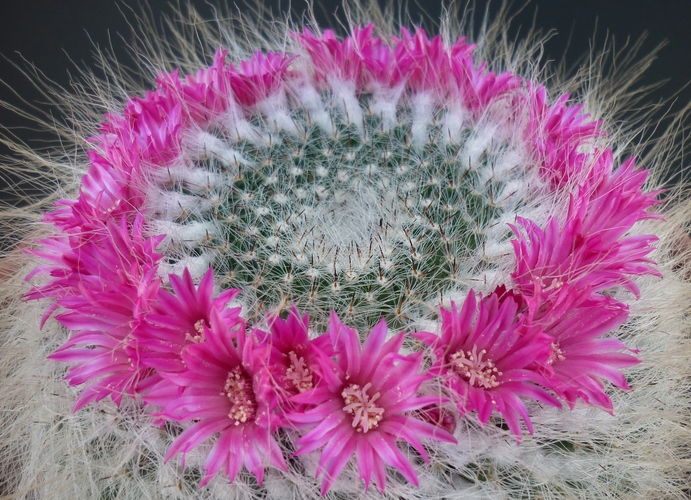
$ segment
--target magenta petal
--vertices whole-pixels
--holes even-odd
[[[219,472],[221,468],[225,468],[227,461],[227,456],[229,453],[233,453],[230,446],[233,433],[229,432],[225,433],[222,433],[210,452],[204,465],[206,472],[205,476],[199,486],[203,486]],[[235,477],[229,477],[229,479],[232,483]]]
[[[227,462],[226,473],[230,481],[233,481],[245,463],[245,455],[243,435],[239,432],[229,432],[228,434],[231,436],[229,449],[227,455]]]
[[[322,467],[336,456],[343,454],[352,454],[357,440],[358,438],[354,435],[355,431],[347,426],[341,426],[330,434],[328,442],[324,445],[320,459],[319,466]],[[349,449],[350,453],[346,453]]]
[[[271,439],[270,437],[263,435],[257,435],[247,428],[243,430],[243,448],[245,451],[245,465],[248,470],[255,475],[258,484],[261,485],[263,480],[264,468],[255,440]]]
[[[365,493],[368,490],[370,482],[371,475],[374,468],[373,461],[374,463],[374,453],[370,444],[367,440],[361,439],[356,442],[356,449],[357,463],[360,476],[365,481]]]
[[[99,388],[97,384],[89,386],[82,391],[76,401],[72,411],[76,412],[82,408],[86,405],[92,402],[96,402],[101,400],[110,394],[110,391],[102,388]]]
[[[185,453],[196,447],[203,441],[210,437],[214,433],[219,432],[226,428],[229,424],[226,419],[214,419],[196,423],[184,431],[169,448],[164,459],[167,461],[178,453]]]
[[[282,449],[276,441],[273,436],[269,436],[265,443],[263,440],[257,439],[257,445],[260,451],[267,457],[270,464],[275,467],[285,472],[289,471],[284,459]]]
[[[362,352],[369,353],[382,353],[382,347],[385,343],[387,331],[387,325],[385,320],[383,317],[372,330],[368,334],[362,346]]]
[[[346,464],[350,459],[355,447],[353,442],[349,446],[354,449],[345,450],[341,453],[335,456],[330,458],[323,470],[324,472],[324,477],[322,481],[321,492],[322,496],[325,496],[330,488],[333,482],[338,476]]]
[[[373,449],[377,454],[386,464],[396,468],[408,481],[416,486],[419,486],[419,481],[412,466],[395,445],[378,433],[371,437]],[[381,491],[384,491],[385,486],[381,484]]]
[[[347,378],[360,371],[361,361],[361,348],[358,336],[356,332],[342,324],[340,320],[336,314],[332,312],[329,330],[332,341],[337,350],[341,349],[341,354],[338,358],[341,367],[345,372]]]

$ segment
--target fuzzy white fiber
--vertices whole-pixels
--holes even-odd
[[[491,423],[482,429],[471,414],[459,421],[455,433],[459,445],[429,443],[430,465],[410,454],[421,483],[418,489],[389,468],[385,493],[365,492],[354,463],[350,463],[331,488],[328,498],[452,499],[682,499],[691,496],[691,200],[686,186],[663,184],[671,169],[686,169],[682,133],[689,123],[684,114],[671,120],[666,133],[652,145],[639,142],[650,117],[643,110],[634,81],[649,66],[652,56],[640,56],[637,45],[619,53],[609,46],[591,56],[575,76],[546,70],[539,60],[542,38],[538,32],[516,42],[505,37],[506,11],[474,31],[468,13],[448,11],[437,27],[448,43],[466,34],[477,46],[475,58],[497,72],[509,70],[527,79],[547,83],[552,99],[566,91],[585,104],[584,111],[605,124],[601,146],[613,148],[616,165],[633,154],[651,173],[647,189],[668,188],[658,210],[665,219],[636,224],[634,232],[660,236],[653,256],[663,277],[638,278],[641,300],[616,290],[617,298],[631,306],[631,317],[615,334],[638,351],[643,363],[625,371],[631,391],[611,390],[614,415],[580,404],[573,411],[530,405],[534,432],[517,445],[511,433]],[[178,67],[187,74],[212,63],[205,58],[219,46],[229,49],[232,62],[248,58],[255,50],[297,51],[289,32],[302,29],[302,24],[219,13],[217,19],[203,21],[192,9],[183,9],[162,33],[146,18],[134,19],[139,67],[125,71],[109,54],[100,54],[105,77],[82,73],[77,95],[39,82],[46,96],[74,120],[67,127],[42,116],[33,117],[56,134],[54,150],[34,152],[5,134],[0,138],[15,154],[2,162],[38,186],[61,186],[49,196],[27,200],[23,208],[2,207],[0,228],[21,243],[3,252],[0,269],[0,498],[53,499],[177,499],[185,498],[284,499],[321,498],[315,475],[318,453],[289,462],[289,473],[268,469],[262,487],[244,470],[232,484],[221,474],[200,490],[198,486],[207,448],[201,446],[187,454],[185,469],[177,457],[164,464],[165,451],[177,429],[160,429],[140,403],[126,399],[118,409],[109,398],[72,413],[78,390],[63,381],[67,366],[45,358],[68,339],[68,332],[51,318],[42,329],[39,324],[48,302],[25,302],[20,297],[30,289],[24,278],[39,262],[22,251],[51,230],[39,220],[58,198],[74,198],[87,165],[85,138],[95,134],[105,112],[118,113],[128,97],[146,92],[132,83]],[[167,258],[159,273],[180,273],[186,265],[199,278],[224,248],[190,252],[201,240],[233,236],[224,225],[203,218],[228,192],[219,176],[248,162],[234,145],[202,131],[184,138],[185,159],[209,158],[205,168],[172,167],[149,182],[144,210],[151,221],[150,232],[170,235],[161,246]],[[565,205],[553,204],[541,195],[540,181],[514,168],[526,159],[512,140],[512,131],[496,129],[502,109],[495,109],[462,143],[469,168],[480,155],[494,155],[495,170],[476,173],[483,185],[497,181],[496,200],[506,200],[496,220],[477,231],[488,244],[453,271],[459,284],[443,300],[463,297],[469,288],[489,291],[511,273],[507,225],[518,213],[542,224],[550,214],[562,218]],[[366,272],[367,263],[359,262],[352,241],[378,241],[377,260],[386,272],[387,241],[408,241],[410,234],[382,233],[381,221],[405,216],[381,199],[388,187],[360,187],[354,197],[339,200],[337,192],[294,221],[297,228],[274,236],[288,241],[285,251],[266,258],[303,262],[304,273]],[[331,112],[343,112],[361,130],[362,110],[352,89],[341,82],[331,82],[333,103],[327,102],[306,82],[294,84],[293,96],[326,134],[332,134]],[[232,130],[259,149],[279,134],[300,136],[286,103],[278,101],[265,110],[265,127],[230,115],[217,117],[217,130]],[[394,16],[374,5],[344,2],[350,23],[375,22],[381,37],[400,32]],[[411,103],[412,142],[427,140],[429,97],[420,93]],[[371,105],[382,117],[383,127],[395,126],[397,94],[374,93]],[[446,141],[454,141],[465,119],[452,109],[441,119]],[[324,256],[311,263],[301,256],[303,233],[309,232]],[[429,327],[429,317],[414,303],[409,310],[419,328]],[[289,193],[274,192],[274,201],[290,203],[301,198],[298,186]],[[425,204],[420,186],[400,187]],[[171,196],[168,185],[183,183],[187,192]],[[362,165],[363,175],[377,176],[377,164]],[[323,169],[334,169],[338,162],[325,152]],[[240,297],[247,308],[256,307],[259,297]],[[270,238],[263,243],[268,252],[275,244]],[[257,217],[271,217],[257,205]],[[491,266],[478,266],[484,258]]]

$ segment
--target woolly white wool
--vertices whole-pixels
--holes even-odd
[[[686,243],[691,204],[682,185],[670,189],[660,210],[667,220],[638,224],[634,231],[661,237],[653,256],[664,278],[637,278],[643,299],[635,302],[627,294],[617,298],[631,305],[632,315],[616,334],[638,350],[644,363],[626,372],[632,390],[611,393],[616,416],[582,405],[571,412],[534,405],[530,409],[536,434],[524,437],[519,447],[508,432],[491,424],[483,429],[471,419],[462,419],[455,432],[459,445],[429,444],[430,466],[418,464],[419,488],[398,480],[389,470],[386,494],[368,493],[371,498],[687,498],[691,473],[691,369],[687,359],[691,353],[691,244]],[[158,429],[138,403],[128,400],[118,409],[107,399],[72,414],[76,391],[63,381],[65,366],[44,359],[66,339],[66,332],[53,320],[38,328],[46,304],[25,303],[18,297],[29,289],[23,279],[37,262],[16,250],[7,252],[3,259],[0,322],[0,493],[12,498],[305,498],[319,498],[315,477],[316,456],[308,455],[286,473],[270,470],[261,489],[249,474],[241,474],[233,484],[218,476],[200,491],[197,487],[207,448],[202,446],[189,453],[185,470],[176,458],[165,464],[163,458],[175,429]],[[7,164],[44,185],[59,184],[61,189],[22,208],[4,208],[0,222],[28,247],[48,230],[38,220],[57,198],[74,197],[87,166],[84,139],[95,133],[105,111],[118,112],[127,97],[144,93],[134,82],[136,74],[153,77],[161,69],[190,73],[209,64],[204,57],[220,45],[230,50],[230,60],[245,59],[258,49],[282,51],[293,44],[288,34],[296,26],[223,14],[205,23],[191,9],[180,16],[188,22],[172,22],[165,34],[157,33],[149,19],[135,20],[142,34],[136,41],[140,67],[127,74],[107,54],[100,54],[106,80],[84,73],[82,91],[72,95],[46,86],[46,95],[74,119],[69,129],[39,116],[35,119],[51,129],[63,145],[49,154],[37,153],[3,138],[16,154]],[[471,20],[462,21],[455,11],[442,18],[439,29],[448,43],[466,34],[478,45],[477,56],[497,72],[508,70],[534,81],[549,82],[552,97],[566,91],[579,96],[592,118],[605,121],[609,136],[601,140],[614,151],[618,163],[634,153],[651,172],[649,188],[661,186],[669,168],[680,164],[684,147],[678,139],[684,126],[683,114],[673,121],[663,138],[651,146],[637,143],[648,116],[625,114],[642,99],[632,83],[650,63],[651,56],[636,59],[638,45],[621,54],[610,47],[593,56],[575,76],[549,73],[538,64],[542,37],[532,33],[519,43],[505,38],[506,11],[473,34]],[[202,214],[207,208],[194,196],[172,200],[157,195],[159,180],[153,180],[147,206],[170,236],[183,242],[204,237],[218,228],[203,225],[173,228],[176,207]],[[393,16],[372,5],[356,4],[346,8],[351,24],[374,21],[383,37],[399,32]],[[242,161],[229,146],[208,135],[188,138],[190,154],[204,150],[229,163]],[[333,485],[329,498],[349,498],[363,494],[355,466],[351,463]],[[334,215],[327,207],[313,218],[325,223],[322,236],[335,244],[357,236],[360,224],[336,233],[328,229]],[[371,217],[372,197],[365,191],[338,220]],[[208,267],[209,256],[185,254],[162,272],[180,272],[179,266],[196,266],[200,273]],[[521,208],[521,213],[540,223],[564,209],[537,204]],[[494,131],[489,129],[466,142],[469,157],[485,150]],[[212,183],[207,172],[175,172],[170,175],[193,176],[192,184]],[[294,126],[275,106],[275,129],[288,131]],[[509,273],[510,262],[501,263],[502,248],[491,248],[490,253],[497,256],[497,273]],[[358,113],[345,88],[337,92],[351,115]],[[498,162],[507,165],[520,160],[520,150]],[[491,290],[494,281],[490,275],[476,278]],[[525,179],[516,179],[511,188],[527,189]],[[426,120],[422,101],[414,119]],[[449,130],[463,117],[446,117]],[[305,93],[301,95],[306,107],[317,101]],[[269,140],[271,131],[260,131],[257,141]],[[512,221],[514,207],[506,207],[505,219]],[[253,125],[235,122],[239,131]]]

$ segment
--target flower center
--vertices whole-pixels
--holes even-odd
[[[368,382],[363,388],[356,384],[352,384],[343,390],[341,394],[346,404],[342,409],[353,416],[352,426],[359,432],[367,433],[371,429],[376,428],[383,417],[384,409],[376,405],[375,401],[380,397],[380,393],[376,393],[370,397],[367,393],[372,384]]]
[[[549,360],[546,362],[551,365],[552,364],[556,361],[563,361],[566,359],[562,350],[559,346],[557,342],[551,344],[552,353]]]
[[[233,370],[229,372],[226,382],[221,395],[226,395],[231,403],[231,409],[227,416],[234,421],[236,426],[246,423],[252,420],[256,411],[257,405],[254,394],[252,382],[250,378],[240,366],[236,366]]]
[[[294,351],[289,352],[290,365],[286,372],[286,379],[301,393],[305,392],[313,388],[313,375],[311,371],[307,366],[303,357],[298,357]]]
[[[190,332],[186,333],[186,340],[187,340],[193,343],[197,343],[205,341],[204,329],[204,325],[206,324],[204,319],[199,319],[194,325],[194,329],[196,333],[194,336]]]
[[[558,291],[563,286],[564,282],[558,277],[538,277],[537,281],[545,292],[550,291]]]
[[[496,379],[497,376],[501,376],[502,374],[491,360],[482,358],[487,352],[484,348],[477,353],[477,346],[473,345],[472,351],[467,351],[459,350],[450,356],[450,365],[454,371],[467,379],[469,384],[478,387],[486,389],[497,387],[500,383]]]

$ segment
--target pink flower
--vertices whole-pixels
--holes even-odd
[[[602,254],[614,254],[616,259],[622,263],[622,273],[631,276],[649,275],[662,276],[655,268],[655,262],[647,257],[658,238],[654,234],[626,236],[636,222],[648,219],[661,219],[660,215],[647,210],[660,202],[656,198],[660,191],[644,192],[643,187],[647,177],[646,170],[636,170],[633,157],[626,161],[613,172],[613,162],[611,149],[599,155],[587,182],[579,188],[578,196],[572,197],[567,218],[580,220],[579,232],[589,241],[591,247]],[[623,285],[638,297],[639,293],[638,287],[629,279]]]
[[[29,300],[47,296],[57,298],[57,305],[67,310],[55,317],[63,326],[75,333],[48,358],[60,361],[74,363],[67,372],[66,379],[73,385],[87,384],[74,405],[75,411],[90,402],[100,400],[109,395],[119,405],[124,394],[134,396],[139,384],[151,375],[151,371],[141,364],[140,351],[132,333],[151,306],[160,284],[156,274],[156,263],[161,257],[153,251],[160,238],[143,239],[142,230],[143,220],[138,216],[130,229],[124,216],[119,226],[109,222],[102,233],[74,248],[66,248],[63,240],[45,240],[46,248],[33,253],[54,261],[58,265],[43,270],[49,272],[53,280],[46,285],[34,289],[26,296]]]
[[[591,294],[589,290],[577,291],[564,286],[554,302],[540,306],[540,298],[528,298],[527,302],[535,325],[542,327],[546,333],[554,338],[551,357],[548,361],[551,369],[546,374],[547,386],[554,391],[573,408],[578,398],[612,413],[613,407],[610,398],[605,394],[603,380],[609,381],[618,388],[626,390],[630,388],[620,370],[638,364],[641,360],[622,351],[638,352],[627,348],[622,342],[615,338],[602,338],[608,333],[622,325],[628,317],[628,307],[612,298]]]
[[[219,117],[231,107],[233,100],[228,68],[226,62],[228,51],[218,48],[215,53],[213,63],[210,67],[198,70],[194,75],[185,75],[181,80],[178,68],[169,73],[161,73],[157,78],[157,92],[164,95],[173,96],[180,102],[181,108],[180,124],[183,129],[196,125],[206,123]]]
[[[462,50],[460,54],[452,55],[451,62],[451,71],[456,80],[459,101],[465,108],[477,113],[487,108],[491,101],[507,94],[521,85],[521,78],[508,72],[497,75],[490,71],[485,70],[485,62],[476,68],[470,54]]]
[[[135,332],[139,346],[142,350],[142,361],[144,365],[160,372],[178,372],[184,368],[181,356],[182,349],[187,345],[204,341],[204,327],[209,325],[212,309],[218,312],[228,332],[232,335],[244,335],[244,320],[240,317],[241,307],[226,309],[226,305],[241,292],[235,289],[226,290],[214,298],[213,293],[213,270],[209,268],[196,289],[189,271],[185,269],[182,277],[171,274],[169,278],[173,293],[163,289],[158,292],[156,303]]]
[[[309,54],[315,69],[316,79],[320,84],[331,81],[353,82],[358,89],[371,92],[380,86],[389,88],[399,84],[393,77],[393,70],[395,63],[393,56],[393,52],[387,43],[381,38],[373,36],[374,25],[370,23],[364,27],[354,26],[352,35],[339,42],[332,30],[325,30],[321,36],[315,36],[308,28],[301,34],[294,34],[295,38],[302,44]]]
[[[448,94],[457,95],[465,106],[475,111],[488,104],[491,99],[520,85],[520,78],[507,73],[497,76],[481,67],[475,68],[471,55],[474,46],[466,43],[463,38],[450,47],[445,46],[440,36],[429,39],[423,29],[417,29],[414,35],[402,28],[401,38],[393,38],[390,44],[381,38],[372,36],[375,27],[370,23],[364,27],[354,26],[352,35],[342,41],[338,40],[332,30],[325,30],[321,36],[315,36],[308,28],[301,34],[294,35],[308,52],[316,70],[316,80],[321,83],[337,80],[354,83],[359,91],[374,92],[380,87],[391,88],[406,85],[412,93],[432,91],[442,98]]]
[[[377,87],[391,88],[395,84],[392,69],[394,65],[393,52],[387,43],[381,38],[372,36],[374,25],[370,23],[363,28],[353,26],[352,44],[354,53],[347,55],[352,58],[357,57],[362,61],[360,68],[359,80],[354,81],[367,92],[376,91]]]
[[[176,91],[181,97],[191,118],[194,123],[205,123],[221,115],[231,107],[232,94],[226,61],[228,51],[218,48],[215,53],[213,63],[209,68],[201,69],[194,75],[187,75],[183,78],[185,82],[181,87],[182,92]],[[177,88],[179,84],[177,77],[171,81],[161,82],[167,87]]]
[[[107,220],[118,221],[131,213],[134,191],[128,184],[128,179],[93,150],[86,153],[91,161],[87,174],[82,177],[78,200],[61,200],[56,203],[59,209],[46,215],[43,221],[52,223],[61,230],[76,234],[98,230]]]
[[[291,57],[284,54],[268,53],[264,55],[260,52],[256,52],[253,58],[247,61],[242,61],[237,69],[231,63],[228,75],[232,89],[238,102],[245,106],[251,106],[277,92],[281,87],[283,78],[288,66],[295,56]]]
[[[447,50],[440,35],[430,40],[423,29],[418,28],[413,36],[407,29],[401,28],[401,39],[396,39],[396,45],[394,49],[395,64],[393,80],[398,83],[404,83],[413,93],[431,91],[445,98],[453,78],[451,63],[451,58],[460,58],[468,56],[474,47],[466,43],[463,37]]]
[[[597,292],[620,285],[638,296],[638,287],[629,276],[657,274],[647,255],[652,249],[651,244],[657,238],[648,235],[623,238],[619,240],[607,237],[614,234],[605,226],[600,233],[587,216],[570,215],[562,229],[556,219],[549,218],[544,230],[532,221],[518,217],[517,222],[525,231],[520,231],[516,226],[510,225],[516,236],[512,241],[516,257],[516,268],[512,276],[520,291],[532,295],[539,293],[557,294],[561,286],[567,285],[581,290],[587,288]],[[584,222],[590,226],[584,228]]]
[[[474,291],[470,291],[463,304],[461,311],[457,312],[456,305],[452,302],[451,311],[441,308],[441,336],[426,332],[420,332],[413,335],[432,348],[436,358],[429,372],[441,378],[450,391],[461,415],[477,410],[479,422],[486,424],[495,409],[503,416],[509,428],[519,442],[521,434],[520,417],[524,420],[528,429],[532,434],[532,427],[527,409],[520,397],[525,397],[558,407],[560,402],[538,385],[547,382],[537,368],[546,365],[552,353],[551,346],[553,339],[537,328],[526,328],[521,320],[517,318],[517,302],[507,295],[502,301],[495,293],[477,302]]]
[[[182,107],[176,95],[167,95],[161,90],[147,92],[144,98],[135,97],[129,100],[124,111],[124,124],[118,125],[119,121],[114,121],[112,129],[105,123],[102,130],[106,132],[111,131],[124,135],[118,143],[132,151],[137,151],[143,160],[160,165],[164,165],[169,161],[177,156],[180,144],[179,135],[182,122]],[[119,147],[118,152],[123,150]]]
[[[163,401],[164,407],[158,415],[172,421],[192,423],[167,450],[166,461],[179,453],[185,454],[213,436],[214,443],[204,465],[206,473],[200,485],[204,485],[222,470],[232,482],[243,466],[262,483],[265,462],[286,472],[287,468],[279,446],[272,435],[280,423],[268,396],[272,388],[262,362],[268,355],[268,348],[258,346],[251,336],[230,332],[220,312],[211,307],[208,324],[202,325],[205,341],[186,345],[182,352],[183,370],[176,373],[163,373],[166,384],[158,384],[149,394],[158,401]]]
[[[372,477],[381,493],[385,489],[387,465],[395,468],[410,482],[418,486],[418,479],[410,462],[396,444],[397,440],[407,442],[427,461],[428,457],[419,438],[424,438],[455,443],[453,436],[446,431],[416,417],[411,412],[429,405],[441,403],[439,396],[417,396],[419,387],[430,375],[419,373],[422,352],[406,356],[399,354],[404,338],[403,332],[386,341],[387,326],[383,319],[372,330],[362,346],[356,332],[342,324],[336,315],[332,312],[329,334],[336,351],[336,360],[321,368],[325,378],[322,382],[327,390],[316,389],[303,393],[300,397],[303,402],[312,401],[316,406],[303,412],[296,412],[288,415],[289,422],[299,427],[315,426],[298,440],[296,456],[322,449],[316,477],[323,475],[321,492],[324,496],[352,456],[356,456],[358,471],[368,489]]]
[[[309,54],[315,68],[317,81],[323,83],[332,80],[350,81],[360,83],[362,72],[363,59],[360,45],[367,45],[370,40],[373,28],[371,24],[360,31],[356,26],[354,37],[347,37],[343,41],[339,41],[332,30],[326,29],[321,36],[316,36],[306,27],[303,33],[297,33],[293,35],[303,46]]]
[[[271,355],[266,368],[274,385],[277,402],[290,407],[296,404],[289,400],[294,396],[310,391],[310,399],[321,399],[323,392],[329,390],[321,382],[323,377],[322,372],[323,366],[328,366],[328,356],[333,355],[333,349],[329,335],[322,335],[310,340],[308,336],[309,319],[308,315],[301,316],[294,306],[285,321],[275,316],[269,316],[270,333],[259,330],[254,330],[254,334],[258,339],[260,344],[271,347]]]
[[[525,134],[525,139],[533,145],[538,155],[536,159],[540,165],[540,173],[550,181],[554,187],[563,186],[580,175],[586,168],[590,155],[578,150],[593,139],[602,135],[599,122],[589,120],[589,115],[581,113],[583,105],[570,106],[566,104],[569,98],[569,94],[564,94],[550,106],[546,88],[541,85],[529,84],[527,104],[530,117]]]

